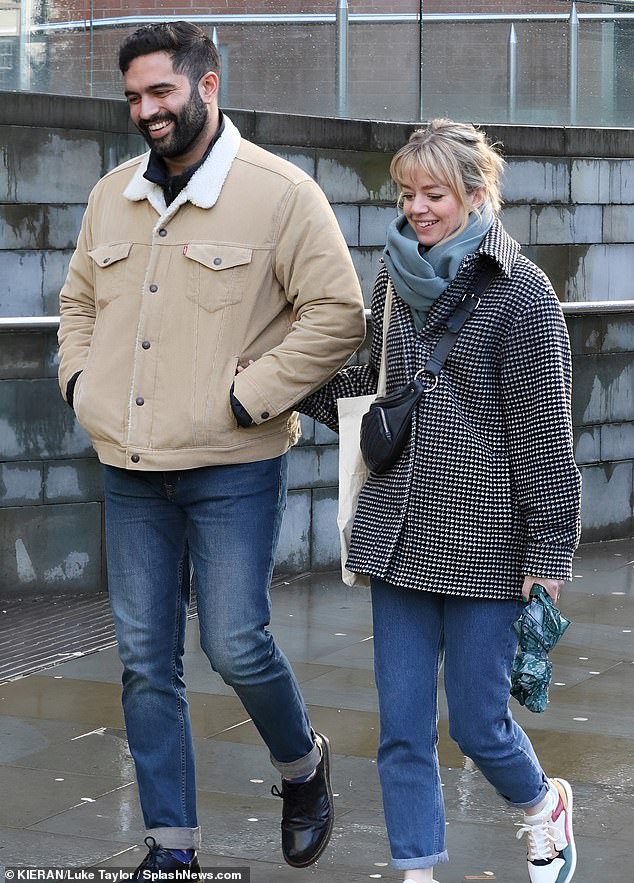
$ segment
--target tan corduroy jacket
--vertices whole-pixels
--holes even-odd
[[[262,460],[280,455],[296,442],[300,430],[293,406],[333,376],[361,343],[365,329],[362,296],[347,247],[325,196],[312,179],[295,166],[242,139],[227,116],[224,131],[205,162],[172,204],[166,208],[162,188],[144,178],[149,153],[123,164],[105,176],[93,189],[60,300],[60,386],[65,396],[69,379],[81,370],[74,391],[74,409],[103,463],[140,470],[170,470]],[[235,381],[235,395],[254,420],[252,427],[239,428],[231,408],[229,392]],[[236,376],[236,367],[254,363]]]

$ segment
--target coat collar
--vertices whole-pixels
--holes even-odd
[[[500,267],[503,273],[507,276],[511,276],[513,266],[518,256],[520,249],[519,243],[512,238],[504,229],[500,221],[496,218],[483,240],[478,251],[492,258]]]
[[[214,206],[220,194],[222,187],[240,146],[241,137],[238,129],[225,114],[225,129],[207,159],[191,178],[187,185],[170,205],[166,206],[163,191],[159,185],[144,178],[150,155],[149,151],[142,156],[134,175],[123,192],[123,196],[130,201],[140,201],[147,199],[159,215],[158,223],[163,223],[175,214],[178,209],[188,201],[199,208],[209,209]]]

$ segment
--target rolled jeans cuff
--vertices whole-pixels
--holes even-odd
[[[321,759],[321,752],[317,744],[314,744],[310,752],[305,756],[294,761],[285,763],[278,761],[270,754],[271,764],[279,771],[282,777],[286,779],[291,779],[309,775],[316,769]]]
[[[406,871],[407,870],[425,869],[434,867],[435,865],[448,862],[448,852],[446,851],[429,856],[417,858],[403,859],[396,859],[392,858],[392,865],[397,869]]]
[[[167,849],[176,849],[180,850],[193,849],[200,849],[201,843],[201,828],[171,827],[160,827],[146,830],[147,836],[153,837],[160,846]]]
[[[536,797],[529,801],[522,803],[514,802],[504,795],[500,794],[500,795],[507,803],[510,807],[522,810],[530,809],[541,803],[546,797],[551,787],[550,781],[544,776],[544,780],[540,791]]]

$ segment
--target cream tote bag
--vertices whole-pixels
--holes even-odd
[[[377,396],[385,395],[387,366],[386,345],[387,335],[392,303],[392,284],[389,280],[383,318],[383,337],[381,361],[377,393],[368,395],[337,399],[339,422],[339,458],[338,477],[339,489],[337,523],[340,538],[342,579],[345,584],[351,586],[367,586],[369,582],[367,576],[349,571],[346,567],[353,523],[356,512],[359,494],[367,480],[369,472],[362,458],[360,447],[360,429],[363,416]]]

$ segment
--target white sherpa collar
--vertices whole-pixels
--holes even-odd
[[[177,211],[179,207],[188,201],[200,208],[209,209],[216,203],[227,175],[238,151],[241,138],[239,131],[225,113],[224,117],[225,125],[224,130],[207,159],[191,178],[187,185],[170,205],[166,206],[163,191],[160,185],[152,182],[143,177],[148,165],[150,151],[144,155],[134,175],[124,190],[123,196],[132,202],[147,199],[160,216],[157,223],[163,223]]]

